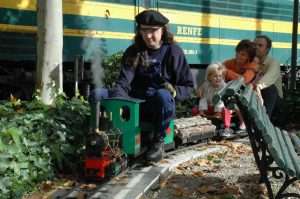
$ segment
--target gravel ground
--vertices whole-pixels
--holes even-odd
[[[204,158],[192,160],[181,165],[172,171],[170,176],[166,179],[161,181],[160,185],[155,189],[153,189],[144,196],[144,199],[174,199],[178,198],[193,199],[224,199],[239,198],[244,199],[267,198],[264,186],[259,184],[259,173],[255,164],[251,148],[247,139],[244,139],[236,141],[227,141],[213,144],[225,145],[227,149],[220,153],[211,154]],[[296,192],[300,194],[300,181],[290,186],[292,192]],[[277,190],[283,180],[279,181],[272,180],[274,189]]]

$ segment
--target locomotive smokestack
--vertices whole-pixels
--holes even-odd
[[[91,132],[99,131],[99,126],[100,110],[100,101],[96,102],[92,104],[91,105],[91,121],[90,119],[91,127]]]
[[[95,120],[96,118],[95,125],[95,130],[99,130],[99,125],[100,111],[100,102],[99,100],[96,104],[95,110],[96,108],[95,112],[96,110],[96,117]]]

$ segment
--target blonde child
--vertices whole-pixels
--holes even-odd
[[[232,118],[231,111],[225,108],[224,104],[221,100],[217,105],[213,105],[212,100],[213,96],[219,91],[226,86],[225,79],[225,66],[221,63],[213,63],[208,66],[206,71],[205,80],[201,86],[197,90],[197,95],[200,99],[198,107],[200,115],[204,116],[208,116],[218,118],[223,120],[224,126],[224,130],[221,136],[226,137],[231,136],[232,130],[230,128],[231,118]],[[240,122],[240,128],[244,128],[244,123],[238,111],[237,112]]]

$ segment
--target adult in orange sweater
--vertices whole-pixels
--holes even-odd
[[[235,52],[236,50],[236,54],[235,58],[224,61],[224,66],[226,67],[225,80],[228,81],[232,80],[237,79],[242,76],[244,77],[245,84],[249,84],[255,78],[257,67],[257,61],[255,60],[256,52],[256,47],[255,43],[249,40],[241,40],[236,47]]]

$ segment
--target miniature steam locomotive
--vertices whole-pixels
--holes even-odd
[[[137,157],[142,155],[147,150],[148,138],[151,135],[153,127],[151,123],[140,121],[139,108],[143,100],[118,98],[111,98],[109,99],[103,99],[94,106],[91,111],[91,125],[86,146],[86,155],[84,163],[85,175],[86,178],[100,180],[116,175],[126,168],[128,164],[128,160],[133,160]],[[211,122],[211,121],[199,116],[189,118],[183,118],[171,120],[169,126],[165,131],[165,136],[164,140],[165,146],[165,150],[170,150],[174,149],[179,145],[207,140],[215,136],[216,128]]]

